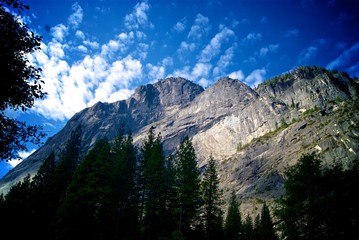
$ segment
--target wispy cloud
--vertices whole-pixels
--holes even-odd
[[[277,52],[278,48],[279,48],[279,44],[271,44],[267,46],[260,49],[259,51],[259,55],[260,57],[264,57],[268,55],[266,54],[273,52],[271,53]]]
[[[133,45],[135,38],[142,39],[146,36],[139,31],[122,32],[106,43],[101,45],[98,42],[87,39],[85,34],[80,29],[73,29],[81,23],[83,15],[83,10],[78,4],[74,4],[67,25],[63,24],[59,24],[52,28],[51,32],[53,37],[51,41],[47,43],[42,43],[41,50],[32,54],[29,59],[43,70],[41,74],[44,81],[44,91],[48,93],[45,99],[37,101],[32,110],[48,118],[59,120],[69,119],[74,114],[82,109],[90,106],[99,101],[111,102],[128,98],[132,92],[132,85],[135,81],[139,81],[143,75],[143,65],[141,61],[146,58],[149,45],[145,43],[136,44],[136,47],[129,51],[129,47]],[[129,22],[132,15],[135,22],[139,24],[145,24],[149,20],[143,15],[147,8],[147,3],[140,3],[135,6],[136,14],[130,15],[127,19]],[[83,57],[71,62],[65,56],[73,51],[77,51],[82,53]],[[67,39],[71,33],[83,42],[77,45]],[[164,71],[160,68],[159,72]]]
[[[182,32],[186,29],[187,19],[185,16],[184,18],[183,18],[179,21],[172,27],[172,31],[178,32]]]
[[[220,51],[221,46],[223,42],[227,41],[230,37],[235,35],[235,34],[232,30],[227,28],[224,28],[212,38],[210,42],[202,51],[199,58],[200,62],[207,62],[211,61],[214,56],[218,55],[218,54]]]
[[[18,159],[14,159],[6,162],[8,165],[9,163],[9,169],[13,168],[20,163],[26,158],[36,151],[36,149],[32,149],[32,150],[28,152],[24,151],[22,151],[18,152],[18,153],[21,158],[20,160]]]
[[[137,3],[134,8],[133,12],[125,16],[124,20],[124,24],[127,29],[132,30],[136,30],[141,28],[139,27],[146,27],[148,26],[153,27],[153,24],[148,21],[148,12],[150,8],[150,5],[146,2],[148,1],[143,1],[145,2]]]
[[[242,38],[242,44],[248,44],[252,42],[257,41],[261,39],[262,39],[262,34],[260,34],[262,33],[253,32],[249,33],[243,40]]]
[[[194,25],[192,25],[187,37],[190,39],[195,40],[200,40],[202,37],[207,35],[211,28],[211,27],[209,24],[209,18],[204,16],[201,14],[197,14],[196,18],[195,19]]]
[[[243,70],[239,70],[234,72],[233,72],[228,75],[228,77],[232,78],[233,79],[237,79],[241,81],[243,81],[244,77],[244,75],[242,71]]]
[[[285,32],[283,36],[286,37],[295,37],[299,36],[299,30],[297,29],[290,29],[292,30],[287,30],[289,31]]]
[[[317,39],[313,41],[312,45],[307,48],[303,49],[300,53],[298,57],[298,64],[307,64],[309,60],[310,60],[316,57],[317,53],[321,47],[327,44],[327,40],[323,39]]]
[[[348,49],[346,50],[335,59],[329,63],[328,62],[327,68],[330,69],[344,68],[351,69],[349,68],[355,69],[355,67],[354,66],[350,66],[349,63],[356,59],[358,60],[359,58],[359,42],[356,42],[355,44]]]
[[[255,70],[251,72],[251,74],[247,76],[244,80],[244,82],[248,85],[253,88],[257,86],[262,82],[266,79],[265,78],[266,71],[263,67],[262,69],[255,69]]]
[[[229,48],[228,48],[222,56],[221,54],[221,56],[217,63],[215,68],[213,70],[213,76],[218,77],[219,77],[225,73],[227,68],[231,62],[233,58],[234,54],[234,46],[233,46]]]
[[[82,23],[83,17],[83,10],[80,5],[77,2],[72,5],[72,9],[73,13],[69,16],[68,21],[69,25],[74,28],[78,28],[78,26]]]

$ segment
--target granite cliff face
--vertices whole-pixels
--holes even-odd
[[[141,144],[151,126],[155,126],[157,132],[161,133],[166,154],[172,152],[186,134],[191,138],[197,153],[199,167],[205,166],[210,154],[217,160],[222,187],[226,196],[234,188],[241,202],[242,212],[254,213],[257,204],[264,200],[269,202],[283,194],[283,172],[287,166],[294,164],[302,154],[315,151],[326,161],[348,161],[356,158],[359,151],[359,125],[358,84],[345,73],[330,72],[324,69],[312,68],[298,68],[292,72],[267,81],[254,89],[237,80],[226,77],[221,79],[205,90],[201,87],[183,78],[168,78],[155,83],[138,87],[129,99],[113,103],[99,103],[76,114],[59,133],[48,139],[44,145],[12,170],[0,180],[0,192],[6,192],[12,184],[22,179],[28,173],[35,174],[42,162],[52,150],[59,152],[75,127],[81,125],[83,133],[82,149],[86,152],[92,147],[97,139],[105,136],[109,139],[113,138],[122,121],[132,131],[135,144]]]

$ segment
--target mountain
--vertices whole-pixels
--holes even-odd
[[[359,150],[359,106],[358,101],[359,83],[346,74],[315,67],[300,67],[290,72],[266,81],[253,89],[238,80],[227,77],[222,78],[206,89],[184,78],[166,78],[155,83],[138,87],[129,99],[112,103],[98,103],[74,115],[60,132],[48,139],[44,145],[14,168],[0,180],[0,192],[6,193],[13,183],[22,180],[27,173],[34,175],[44,159],[53,151],[58,154],[64,146],[71,133],[79,124],[82,128],[83,140],[81,148],[84,154],[93,146],[97,139],[105,136],[110,140],[115,136],[121,123],[125,123],[125,127],[132,132],[135,144],[140,145],[151,126],[155,126],[156,132],[161,133],[165,153],[169,154],[177,147],[181,139],[186,135],[190,137],[196,150],[199,167],[203,167],[211,155],[217,162],[221,185],[227,198],[233,188],[241,202],[241,210],[245,213],[256,211],[256,204],[260,204],[263,200],[270,202],[283,194],[283,173],[286,167],[294,164],[305,153],[315,152],[328,163],[335,161],[349,161],[355,159]]]

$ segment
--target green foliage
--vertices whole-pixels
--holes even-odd
[[[223,228],[223,197],[219,185],[216,162],[211,156],[201,179],[195,152],[191,142],[187,136],[181,141],[175,153],[165,159],[160,134],[156,136],[152,127],[138,152],[133,144],[131,134],[126,135],[120,130],[112,145],[105,139],[99,139],[82,161],[79,157],[81,150],[81,128],[77,127],[71,135],[57,161],[54,152],[46,158],[35,176],[31,179],[30,175],[12,187],[7,195],[0,195],[1,226],[12,232],[12,238],[21,239],[31,235],[41,239],[78,239],[78,237],[89,239],[221,239],[274,240],[278,239],[268,206],[263,200],[257,198],[257,204],[263,204],[262,212],[253,221],[249,215],[242,221],[238,203],[233,190]],[[283,239],[358,239],[359,209],[357,205],[359,198],[356,193],[359,182],[359,164],[357,160],[345,166],[337,162],[330,166],[323,165],[315,155],[309,154],[301,157],[296,165],[287,169],[285,173],[285,195],[279,201],[275,213],[278,229]],[[19,232],[13,223],[20,219],[27,222]]]
[[[200,173],[197,167],[197,161],[195,151],[187,135],[181,142],[175,155],[176,177],[177,199],[177,203],[179,207],[179,211],[177,219],[178,223],[178,228],[184,236],[188,236],[191,230],[191,226],[195,225],[197,220],[199,219],[200,189]]]
[[[278,238],[276,235],[273,223],[268,206],[264,202],[262,209],[258,224],[257,224],[255,228],[255,232],[256,232],[258,237],[255,239],[260,240],[277,240]]]
[[[133,143],[132,135],[130,133],[125,137],[123,129],[121,129],[115,139],[111,149],[112,172],[113,201],[114,209],[116,209],[114,215],[114,231],[115,239],[119,238],[122,239],[138,239],[138,207],[137,209],[138,201],[138,191],[136,183],[137,166],[136,168],[137,160],[137,151]],[[122,229],[126,229],[126,231],[121,231]]]
[[[203,218],[206,235],[206,239],[219,239],[222,235],[223,223],[223,213],[221,207],[223,204],[222,196],[222,192],[219,188],[219,179],[217,173],[217,168],[216,163],[212,156],[211,156],[205,169],[201,185],[202,187],[203,209]]]
[[[239,209],[239,204],[238,204],[234,190],[231,192],[231,196],[228,208],[227,215],[225,220],[224,231],[224,239],[227,240],[236,240],[240,239],[240,233],[242,229],[242,222],[241,215]]]
[[[252,218],[248,215],[247,215],[242,225],[242,230],[240,236],[242,237],[239,239],[244,240],[252,240],[254,238],[253,235],[253,230],[254,228]]]
[[[357,204],[359,199],[356,193],[356,189],[359,182],[359,169],[357,160],[351,164],[348,168],[344,168],[340,163],[336,163],[332,166],[328,166],[322,165],[320,160],[314,154],[308,154],[301,157],[296,165],[288,169],[285,174],[285,195],[279,202],[279,206],[275,212],[280,221],[279,226],[284,238],[289,239],[355,239],[359,237],[357,230],[358,224],[359,209]]]
[[[313,113],[318,112],[320,110],[318,106],[315,106],[311,108],[306,110],[307,111],[303,112],[303,116],[309,115]]]
[[[106,139],[99,139],[84,160],[81,163],[75,173],[70,183],[58,212],[56,226],[56,233],[57,239],[77,239],[79,235],[87,239],[108,239],[110,234],[111,224],[110,218],[113,208],[110,200],[112,195],[111,180],[108,173],[111,171],[111,163],[109,158],[110,152],[110,145]]]
[[[141,162],[142,180],[141,199],[140,199],[142,208],[140,213],[141,215],[141,223],[144,230],[144,237],[150,239],[155,239],[165,234],[166,229],[162,227],[166,225],[165,221],[167,212],[166,211],[166,202],[165,189],[166,185],[165,178],[165,159],[163,155],[163,148],[160,134],[155,138],[154,132],[155,128],[151,127],[141,149]]]
[[[33,106],[36,99],[42,99],[45,95],[40,84],[44,84],[40,78],[40,69],[32,65],[28,59],[28,54],[33,52],[39,50],[42,38],[33,32],[21,21],[19,16],[10,13],[0,4],[0,64],[1,68],[0,81],[2,85],[2,89],[7,89],[1,92],[0,99],[0,160],[10,160],[13,158],[20,158],[17,151],[27,150],[26,142],[31,142],[35,144],[40,144],[42,138],[46,135],[42,131],[42,127],[37,125],[29,126],[24,122],[15,120],[6,116],[5,110],[9,109],[25,111]],[[23,10],[29,7],[18,1],[2,0],[0,2],[5,2],[9,7],[18,10],[19,14]]]

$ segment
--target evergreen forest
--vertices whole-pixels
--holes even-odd
[[[276,206],[272,212],[264,201],[261,213],[253,219],[249,215],[241,216],[239,199],[233,189],[229,199],[224,199],[217,171],[216,161],[211,157],[203,169],[198,168],[196,154],[188,135],[184,137],[174,153],[165,158],[160,133],[156,135],[154,127],[150,128],[141,146],[135,147],[131,134],[125,134],[122,127],[114,140],[100,139],[85,156],[81,156],[81,127],[79,126],[72,133],[61,153],[57,156],[53,152],[46,158],[35,176],[28,176],[13,186],[7,194],[0,196],[1,229],[11,234],[13,239],[22,239],[26,238],[66,240],[77,239],[139,239],[149,240],[182,239],[264,240],[285,239],[358,239],[359,235],[357,230],[359,211],[357,205],[359,198],[354,194],[359,182],[359,168],[357,162],[344,166],[338,163],[326,167],[315,155],[309,154],[302,157],[295,166],[290,167],[286,172],[285,190],[286,194],[276,202]]]

